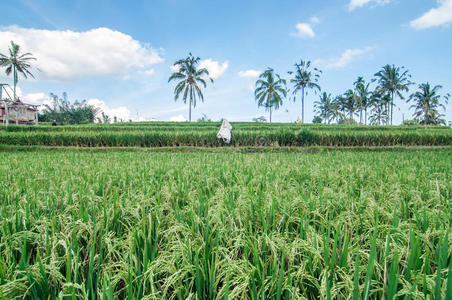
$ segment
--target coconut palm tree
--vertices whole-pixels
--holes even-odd
[[[282,104],[282,99],[287,96],[286,84],[286,80],[282,79],[278,74],[276,74],[272,68],[268,68],[258,77],[260,78],[256,81],[255,96],[257,103],[258,101],[258,106],[263,106],[270,112],[269,118],[270,124],[272,119],[272,109],[277,110]]]
[[[332,119],[333,119],[337,122],[335,123],[339,123],[340,119],[342,119],[343,115],[341,111],[341,107],[340,103],[341,99],[341,96],[336,96],[333,100],[330,108],[331,118]]]
[[[188,58],[177,60],[173,65],[177,70],[169,77],[168,82],[175,80],[179,81],[174,89],[175,99],[176,102],[182,93],[183,102],[186,103],[189,98],[189,120],[191,123],[191,107],[195,108],[197,99],[204,101],[204,97],[202,93],[200,85],[206,88],[206,82],[203,76],[207,76],[213,83],[213,79],[209,77],[209,71],[205,68],[197,69],[201,58],[194,57],[190,52]]]
[[[314,106],[316,111],[324,121],[324,122],[329,124],[332,118],[333,113],[332,112],[333,101],[331,95],[326,93],[327,92],[323,92],[318,101],[314,102]]]
[[[414,108],[416,112],[412,115],[417,119],[419,119],[421,124],[428,125],[445,124],[445,120],[441,118],[445,115],[439,113],[439,108],[443,108],[445,111],[445,106],[442,102],[441,96],[438,91],[443,87],[439,85],[433,87],[428,83],[423,83],[418,86],[419,90],[414,93],[409,97],[408,102],[414,101],[414,104],[409,108]],[[449,93],[444,98],[444,103],[447,104]]]
[[[340,103],[341,109],[345,116],[345,113],[348,113],[348,119],[353,121],[353,117],[358,107],[358,100],[359,98],[357,94],[351,89],[350,89],[345,92],[343,96],[339,97],[338,99]]]
[[[381,90],[390,94],[391,97],[390,106],[388,107],[390,118],[389,118],[391,126],[393,123],[393,109],[395,96],[397,96],[403,100],[404,98],[401,92],[404,91],[408,92],[409,87],[412,83],[410,80],[411,76],[408,71],[403,67],[396,67],[393,65],[385,65],[382,69],[374,75],[379,84]]]
[[[27,53],[21,54],[21,50],[19,45],[11,41],[9,49],[9,55],[0,54],[0,64],[2,67],[6,67],[5,72],[8,77],[12,72],[14,85],[13,94],[13,99],[16,100],[16,88],[19,76],[20,73],[27,79],[29,75],[34,79],[34,75],[30,72],[31,65],[30,63],[32,60],[36,60],[31,53]]]
[[[367,110],[369,102],[369,97],[370,93],[369,88],[369,84],[366,84],[366,83],[363,77],[358,77],[358,78],[354,83],[356,93],[358,97],[358,101],[357,101],[359,112],[360,120],[360,124],[362,124],[363,113],[363,109],[365,113],[364,120],[365,118],[364,124],[367,124]]]
[[[301,60],[300,63],[295,63],[295,71],[288,71],[289,74],[295,76],[289,81],[293,86],[294,101],[296,100],[296,96],[299,91],[301,91],[302,99],[301,97],[302,103],[302,123],[304,123],[304,106],[305,90],[314,89],[320,91],[321,89],[318,83],[319,78],[322,71],[316,68],[311,69],[311,61],[305,61]]]
[[[369,119],[371,125],[388,125],[389,119],[389,104],[391,100],[390,95],[386,92],[384,92],[377,88],[376,90],[372,92],[369,101],[370,114]]]

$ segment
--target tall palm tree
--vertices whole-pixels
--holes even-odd
[[[331,95],[326,93],[327,92],[323,92],[318,101],[314,102],[314,106],[316,111],[324,121],[324,122],[329,124],[332,118],[333,113],[332,111],[333,101]]]
[[[301,90],[302,98],[302,123],[304,123],[304,107],[305,89],[312,89],[320,91],[321,89],[318,83],[319,78],[322,71],[316,68],[310,69],[311,65],[311,61],[305,61],[301,60],[300,63],[295,63],[295,72],[291,71],[287,72],[291,75],[293,74],[295,76],[289,81],[293,86],[294,102],[296,99],[296,94]]]
[[[337,122],[335,123],[339,123],[339,120],[342,119],[343,115],[341,111],[341,106],[340,102],[341,100],[341,96],[336,96],[333,100],[330,108],[331,118],[332,119],[333,119]]]
[[[391,100],[389,93],[382,91],[378,88],[372,92],[369,100],[370,114],[369,120],[371,125],[388,125],[389,119],[389,104]]]
[[[201,101],[205,101],[200,87],[200,83],[206,89],[206,82],[203,76],[207,76],[213,83],[213,79],[209,77],[209,71],[205,68],[197,69],[200,61],[200,57],[194,57],[190,52],[188,57],[184,59],[177,60],[173,65],[178,70],[169,77],[168,82],[175,80],[179,81],[174,89],[175,99],[176,102],[182,93],[182,98],[185,104],[187,101],[187,97],[189,100],[189,120],[191,123],[191,107],[195,108],[197,99],[198,97]]]
[[[30,72],[31,64],[29,63],[33,60],[36,60],[31,53],[27,53],[21,54],[21,50],[19,45],[11,41],[9,49],[9,55],[0,54],[0,64],[2,67],[6,67],[5,72],[8,77],[12,72],[13,76],[14,89],[13,92],[13,100],[17,99],[16,98],[16,88],[18,80],[19,74],[22,74],[27,79],[29,75],[34,79],[34,75]]]
[[[364,120],[365,118],[364,124],[367,124],[367,110],[369,103],[369,97],[370,93],[369,88],[369,84],[366,84],[366,83],[363,77],[358,77],[358,78],[354,83],[355,88],[357,96],[358,96],[358,107],[360,115],[360,124],[362,124],[363,113],[363,109],[365,113]]]
[[[393,115],[394,99],[397,95],[401,100],[405,99],[401,93],[403,91],[408,91],[409,87],[412,83],[410,80],[411,76],[408,71],[403,67],[396,67],[393,65],[385,65],[382,69],[374,75],[380,86],[381,90],[390,94],[391,98],[389,112],[390,110],[390,124],[393,125]]]
[[[357,110],[358,106],[358,101],[359,97],[352,89],[348,89],[340,99],[342,108],[342,111],[347,112],[349,120],[352,120],[356,110]]]
[[[438,91],[443,87],[439,85],[433,87],[428,83],[423,83],[418,86],[419,90],[414,93],[409,97],[408,102],[414,101],[414,104],[409,108],[414,108],[416,112],[412,115],[417,119],[420,119],[420,123],[426,125],[441,124],[445,124],[445,120],[441,118],[445,115],[439,113],[438,109],[442,107],[445,111],[445,106],[442,102],[441,96]],[[444,103],[446,104],[449,97],[448,93],[444,98]]]
[[[260,78],[256,81],[255,96],[257,103],[258,101],[258,106],[263,106],[269,111],[270,115],[269,120],[271,124],[272,116],[272,109],[277,110],[282,104],[282,99],[287,96],[286,84],[286,80],[282,79],[278,74],[276,74],[272,68],[268,68],[258,77]]]

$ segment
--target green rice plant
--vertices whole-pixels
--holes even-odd
[[[441,148],[415,152],[383,151],[376,152],[340,151],[263,153],[220,152],[78,151],[43,151],[1,152],[0,182],[0,299],[133,299],[383,299],[447,299],[451,294],[452,240],[450,236],[452,181],[452,151]],[[132,144],[140,142],[145,134],[138,131],[131,135],[118,133],[88,132],[96,143],[111,143],[106,137]],[[243,140],[252,141],[259,134],[243,131]],[[271,143],[274,135],[289,129],[283,128],[269,134]],[[327,135],[320,129],[309,134]],[[205,134],[201,132],[191,136],[196,139]],[[165,133],[158,133],[160,139],[168,138]],[[69,132],[54,132],[63,136]]]

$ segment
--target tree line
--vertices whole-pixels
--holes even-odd
[[[260,75],[255,84],[254,96],[259,107],[264,107],[269,113],[269,121],[272,122],[272,113],[282,107],[284,99],[288,97],[295,101],[300,93],[302,110],[300,122],[305,124],[305,97],[311,90],[319,94],[318,100],[314,102],[315,116],[314,121],[322,121],[326,123],[356,123],[355,117],[359,119],[359,124],[384,125],[393,125],[393,120],[395,101],[404,100],[411,104],[410,109],[414,109],[414,121],[427,125],[446,124],[440,109],[444,110],[450,95],[440,95],[441,85],[432,85],[428,82],[419,84],[414,92],[406,99],[403,93],[408,93],[410,86],[414,84],[407,69],[393,65],[384,65],[368,83],[363,77],[358,77],[353,86],[344,93],[334,97],[330,94],[321,90],[319,79],[322,73],[320,69],[313,67],[310,61],[302,60],[294,65],[294,69],[286,73],[290,76],[288,81],[275,72],[273,68],[268,68]],[[208,80],[213,83],[213,79],[209,77],[209,71],[205,68],[199,68],[200,58],[189,53],[188,57],[176,61],[173,65],[176,70],[169,78],[168,82],[177,81],[174,91],[175,102],[181,97],[184,103],[189,103],[189,121],[191,121],[191,109],[196,107],[197,100],[204,101],[202,88],[206,88]],[[63,123],[82,123],[98,121],[107,123],[111,121],[109,116],[84,101],[75,101],[72,105],[67,99],[67,94],[63,92],[63,97],[59,98],[51,93],[51,98],[54,102],[53,106],[46,105],[39,118],[44,121],[57,121]],[[30,70],[32,61],[36,60],[31,53],[21,53],[20,46],[11,41],[8,55],[0,54],[0,66],[5,67],[5,74],[13,76],[14,93],[12,99],[17,100],[16,89],[19,75],[34,77]],[[372,89],[371,83],[376,83]]]
[[[302,60],[294,65],[294,70],[287,72],[290,77],[288,81],[275,72],[273,68],[268,68],[261,73],[255,84],[254,96],[259,107],[264,107],[269,113],[269,121],[272,122],[272,113],[282,107],[284,99],[288,97],[295,101],[300,93],[302,109],[300,123],[305,123],[305,97],[311,90],[319,94],[318,100],[314,102],[315,120],[329,124],[333,122],[340,124],[356,124],[355,116],[360,124],[381,125],[392,125],[393,121],[395,101],[404,100],[411,104],[410,109],[414,109],[414,122],[427,125],[445,124],[444,115],[440,111],[441,107],[444,111],[450,95],[440,96],[441,85],[432,86],[429,82],[419,84],[416,91],[406,98],[403,93],[408,93],[410,86],[414,84],[407,69],[393,65],[384,65],[368,83],[363,77],[358,77],[351,88],[342,94],[334,97],[326,92],[322,92],[319,83],[319,79],[322,73],[320,69],[313,67],[310,61]],[[178,60],[172,65],[177,69],[169,78],[168,82],[178,81],[174,91],[176,102],[181,96],[184,103],[189,102],[189,121],[191,121],[191,108],[196,106],[196,100],[204,101],[201,88],[206,86],[206,77],[212,82],[207,69],[199,67],[200,57],[194,57],[191,52],[187,58]],[[263,121],[264,117],[255,118],[255,121]],[[375,83],[375,87],[371,90],[371,83]]]

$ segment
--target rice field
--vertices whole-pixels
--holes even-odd
[[[265,124],[253,123],[233,123],[232,138],[230,145],[225,144],[215,136],[220,128],[220,123],[212,122],[196,123],[144,122],[136,123],[97,124],[64,126],[49,126],[45,125],[35,126],[0,126],[0,144],[31,146],[32,145],[56,146],[99,147],[172,147],[187,146],[210,147],[233,146],[241,147],[248,146],[375,146],[452,146],[452,128],[445,126],[364,126],[330,125]]]
[[[188,153],[49,151],[1,152],[0,181],[0,299],[385,299],[452,299],[452,240],[451,233],[452,211],[452,151],[446,149],[433,151],[395,152],[321,151],[317,153],[204,153],[198,152]]]

